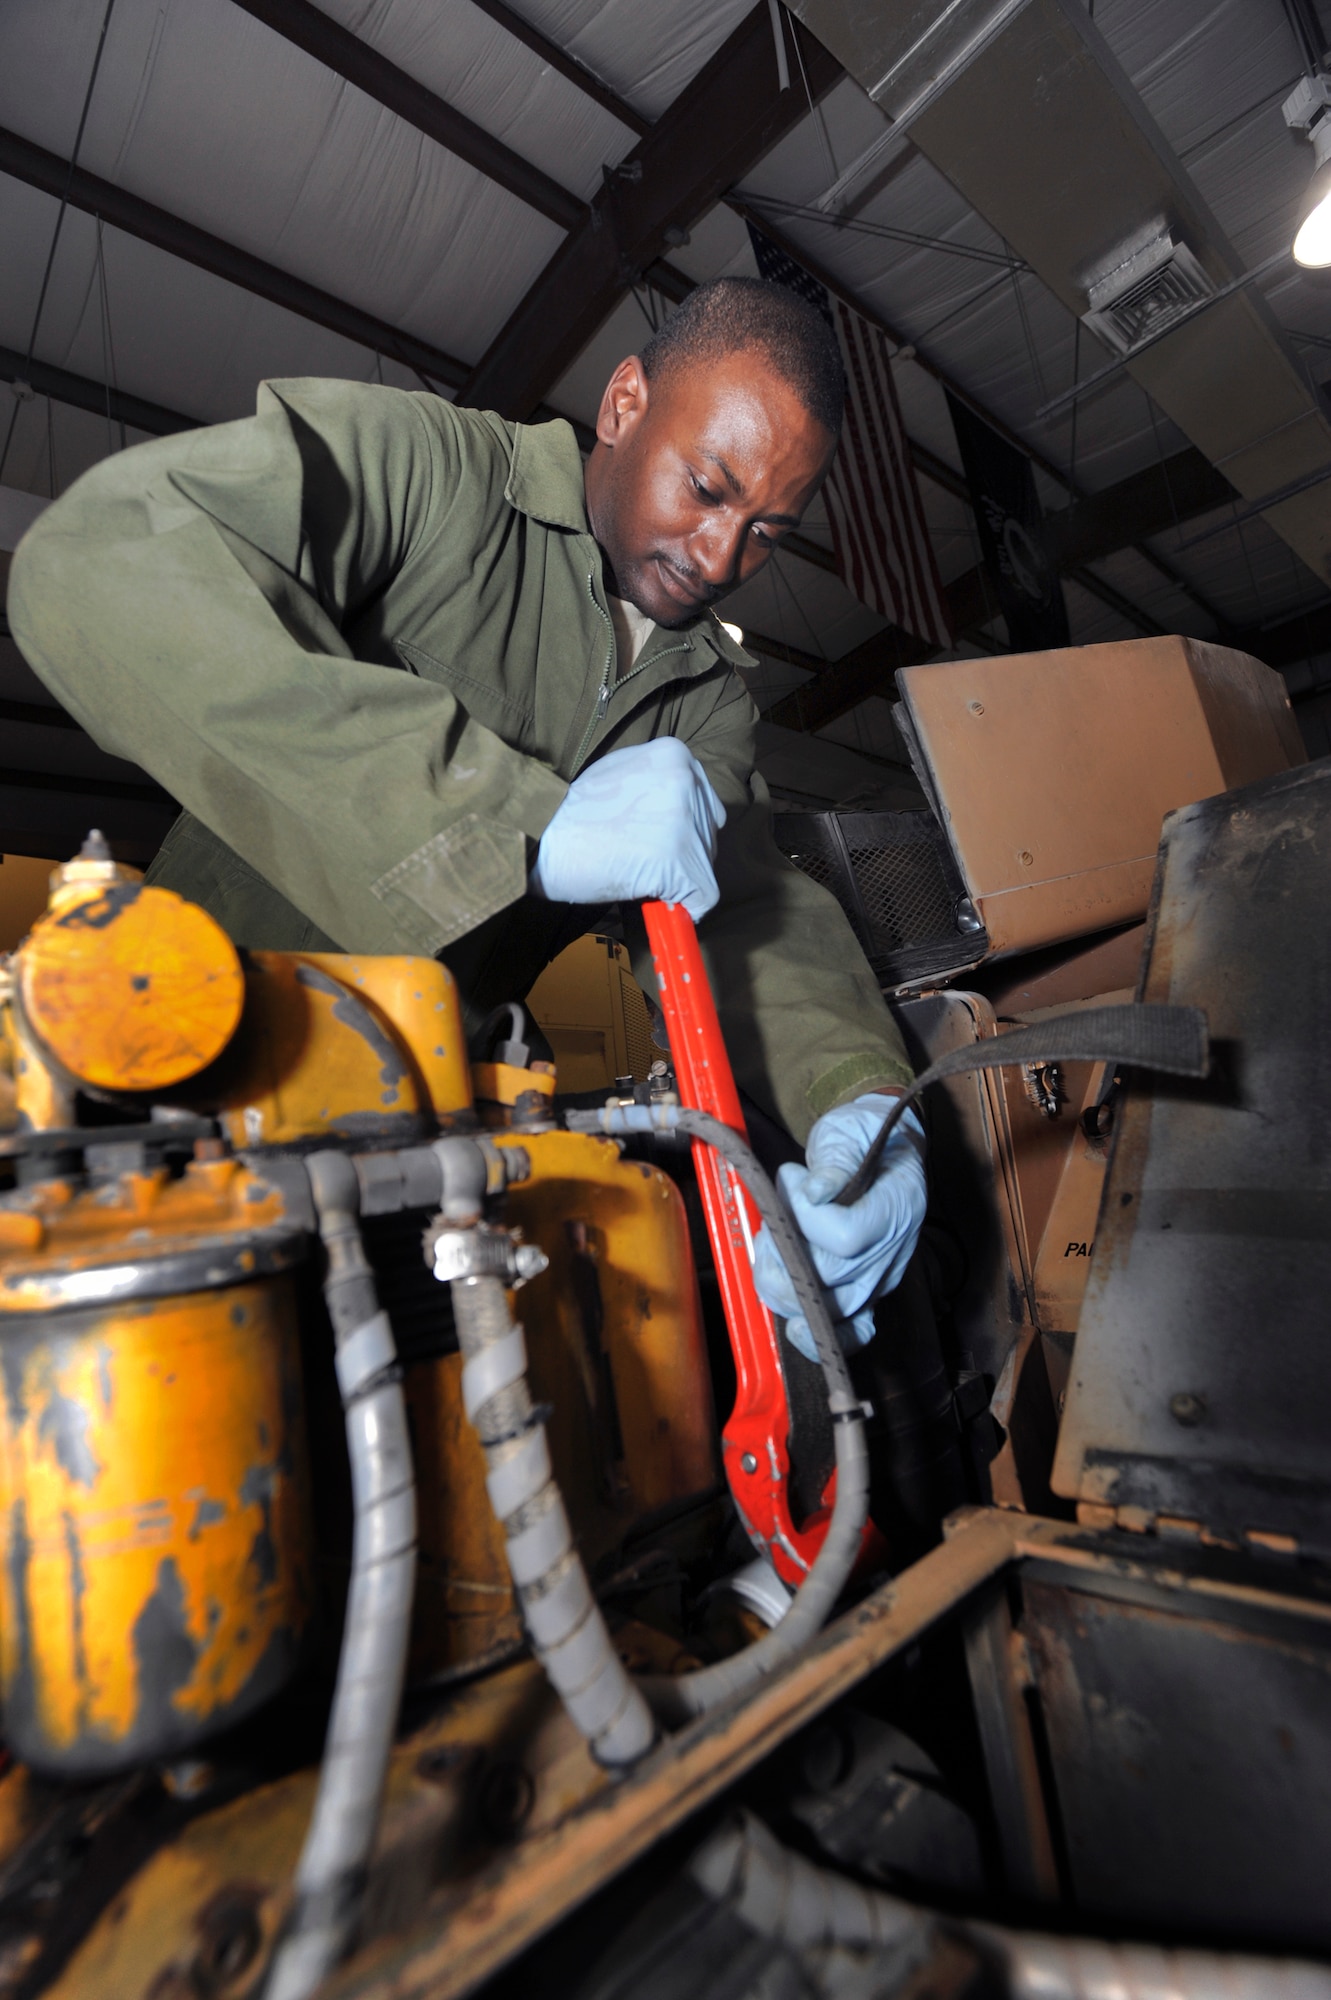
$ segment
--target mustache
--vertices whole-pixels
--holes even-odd
[[[717,602],[726,594],[724,589],[707,583],[698,571],[658,551],[654,559],[661,565],[670,570],[701,603],[708,606]]]

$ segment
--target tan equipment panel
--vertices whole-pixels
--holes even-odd
[[[994,955],[1025,950],[1141,919],[1146,913],[1163,816],[1172,809],[1306,762],[1282,677],[1246,654],[1187,638],[1160,637],[1038,653],[924,665],[902,670],[897,677],[926,783],[950,838],[963,878],[986,926]]]

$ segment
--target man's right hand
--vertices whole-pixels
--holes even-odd
[[[608,753],[575,779],[542,836],[530,875],[531,891],[547,899],[579,904],[657,900],[683,904],[696,923],[717,904],[719,893],[712,864],[726,811],[698,761],[681,740],[669,737]]]

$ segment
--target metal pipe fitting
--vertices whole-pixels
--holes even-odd
[[[440,1210],[446,1220],[469,1224],[478,1218],[485,1199],[530,1176],[530,1155],[520,1146],[498,1147],[487,1137],[452,1136],[424,1145],[354,1156],[351,1162],[359,1189],[359,1214],[373,1216],[426,1207]]]

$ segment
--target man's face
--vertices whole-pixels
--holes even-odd
[[[785,533],[797,526],[828,468],[836,442],[805,408],[796,393],[756,348],[734,352],[696,370],[680,366],[648,383],[635,357],[622,363],[606,387],[586,476],[588,510],[594,534],[607,558],[619,593],[663,627],[678,627],[757,573]]]

